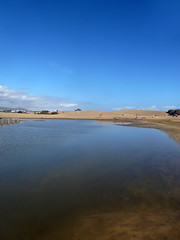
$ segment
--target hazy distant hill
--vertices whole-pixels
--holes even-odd
[[[0,110],[4,110],[2,111],[7,110],[16,110],[14,111],[18,110],[27,111],[26,109],[20,107],[18,108],[19,107],[14,108],[10,107],[1,107],[0,105]]]

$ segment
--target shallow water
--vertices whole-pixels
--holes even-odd
[[[180,207],[180,146],[167,135],[159,130],[119,126],[114,124],[94,121],[70,120],[48,120],[44,121],[25,121],[18,124],[0,127],[0,239],[9,240],[26,240],[44,239],[57,231],[58,239],[65,239],[63,229],[71,230],[71,223],[79,218],[95,214],[118,212],[136,208],[141,209],[156,210],[165,209],[179,213]]]

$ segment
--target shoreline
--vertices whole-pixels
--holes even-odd
[[[50,119],[73,120],[88,120],[109,121],[122,124],[123,125],[132,127],[151,128],[158,129],[166,133],[169,137],[173,139],[180,144],[180,117],[174,117],[168,116],[165,111],[159,111],[137,110],[123,110],[119,111],[114,111],[110,112],[104,111],[62,111],[55,115],[38,114],[30,113],[8,113],[0,112],[0,117],[5,118],[33,119],[37,119],[41,120]],[[130,124],[124,124],[128,122]]]
[[[157,120],[159,121],[154,121],[146,120],[148,121],[142,120],[131,120],[131,124],[130,124],[123,125],[123,123],[119,125],[131,127],[148,128],[157,129],[162,131],[166,133],[171,138],[176,141],[176,142],[180,144],[180,122],[175,122],[171,121],[171,122],[161,119]],[[118,121],[115,122],[119,123]]]
[[[4,117],[6,118],[0,118],[0,126],[4,125],[15,124],[20,122],[19,118],[8,118]]]

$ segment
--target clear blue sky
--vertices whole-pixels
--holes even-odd
[[[82,109],[98,109],[109,110],[123,108],[145,108],[164,109],[168,106],[180,107],[180,0],[158,0],[68,0],[0,0],[0,86],[1,84],[0,106],[9,104],[7,97],[3,100],[3,91],[17,95],[21,95],[21,99],[17,101],[10,101],[15,105],[23,103],[22,93],[27,97],[34,96],[41,99],[41,105],[43,100],[54,101],[61,101],[65,103],[74,103]]]

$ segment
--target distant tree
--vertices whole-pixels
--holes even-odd
[[[43,110],[38,114],[49,114],[49,111],[47,110]]]
[[[74,110],[77,111],[82,111],[82,110],[78,108],[79,109]]]
[[[5,110],[2,112],[6,112],[10,113],[12,111],[8,109],[9,110]]]
[[[24,113],[22,112],[24,111],[20,110],[16,113]]]
[[[180,115],[180,109],[176,109],[176,114],[179,115]]]
[[[167,111],[168,114],[172,116],[176,116],[180,115],[180,109],[171,109]]]

